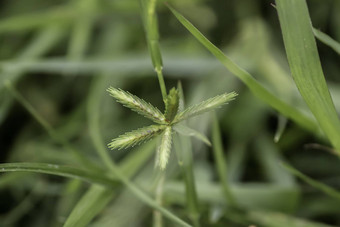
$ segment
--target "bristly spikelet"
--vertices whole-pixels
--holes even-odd
[[[179,93],[177,89],[176,88],[172,88],[169,92],[169,93],[165,101],[165,116],[167,121],[172,122],[172,121],[175,117],[178,111],[179,103]]]
[[[153,121],[160,124],[165,124],[165,117],[158,108],[157,108],[136,96],[131,94],[131,93],[118,89],[111,87],[106,90],[110,93],[110,95],[113,97],[120,103],[124,105],[124,106]]]
[[[230,93],[225,93],[221,95],[216,96],[207,100],[187,108],[182,112],[177,115],[172,123],[176,123],[191,117],[210,111],[223,105],[234,99],[237,95],[234,91]]]
[[[171,150],[172,136],[172,130],[171,126],[167,126],[164,131],[164,132],[162,136],[161,142],[158,148],[156,158],[156,166],[159,166],[160,169],[163,170],[165,169],[170,155]]]
[[[142,143],[147,141],[160,134],[163,132],[166,126],[162,125],[153,125],[145,127],[135,130],[131,131],[119,136],[118,138],[113,139],[111,143],[107,144],[110,149],[114,149],[118,148],[119,149],[131,147]]]

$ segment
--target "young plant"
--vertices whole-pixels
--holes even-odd
[[[238,95],[234,92],[221,94],[212,98],[189,107],[181,112],[179,109],[179,93],[178,89],[174,88],[171,89],[165,100],[165,109],[164,114],[157,108],[136,96],[121,89],[111,87],[106,91],[120,103],[126,107],[151,120],[156,124],[144,127],[124,134],[114,139],[107,145],[111,149],[121,149],[135,146],[154,138],[157,136],[162,135],[160,144],[158,147],[156,157],[156,165],[163,171],[166,167],[171,151],[172,137],[172,133],[175,132],[185,135],[192,135],[210,145],[209,140],[203,135],[193,129],[189,128],[181,123],[182,121],[215,109],[225,104],[234,99]]]

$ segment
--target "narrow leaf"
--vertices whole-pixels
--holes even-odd
[[[198,115],[212,110],[222,106],[223,105],[234,99],[237,95],[235,92],[230,92],[232,93],[227,93],[214,97],[202,102],[189,107],[182,112],[177,115],[174,121],[174,122],[178,122],[189,118]]]
[[[277,8],[286,51],[292,75],[297,86],[303,98],[309,107],[311,111],[317,120],[320,126],[334,147],[340,151],[340,122],[331,97],[326,83],[322,69],[312,28],[308,10],[305,0],[276,0]]]
[[[337,53],[340,55],[340,43],[335,40],[326,34],[317,29],[313,28],[313,32],[316,38],[326,45],[330,47]]]
[[[255,95],[273,108],[280,112],[283,115],[291,119],[301,126],[308,130],[312,132],[320,134],[319,126],[316,124],[315,120],[311,118],[297,109],[293,106],[283,101],[271,93],[263,86],[256,80],[246,71],[240,67],[230,59],[219,49],[214,45],[196,28],[184,17],[178,12],[174,9],[168,5],[169,8],[182,25],[187,28],[189,32],[215,56],[225,67],[242,81],[253,93]]]
[[[170,155],[171,149],[172,137],[171,132],[172,134],[172,130],[170,126],[166,127],[162,136],[161,143],[157,151],[156,162],[156,166],[159,166],[160,169],[163,170],[165,169]]]
[[[207,137],[203,134],[197,131],[182,124],[177,124],[173,127],[174,129],[174,130],[180,134],[184,135],[185,136],[192,136],[199,140],[200,140],[209,146],[211,146],[211,143]]]
[[[164,130],[166,126],[162,125],[153,125],[145,127],[135,130],[131,131],[119,136],[118,138],[112,140],[112,142],[108,144],[109,149],[114,149],[118,148],[119,149],[131,147],[145,142],[149,140],[162,133]]]
[[[131,94],[131,93],[118,89],[111,87],[110,88],[106,90],[109,92],[111,96],[115,98],[120,103],[141,115],[157,123],[164,124],[165,122],[165,118],[164,116],[159,109],[155,107],[136,96]]]
[[[93,185],[85,194],[80,200],[72,211],[70,215],[64,225],[64,227],[82,227],[87,226],[92,219],[108,204],[114,195],[114,190],[110,189],[103,187],[104,186]]]
[[[218,120],[215,113],[213,120],[212,134],[213,148],[213,152],[216,164],[215,166],[216,166],[220,182],[221,182],[221,187],[224,194],[224,196],[228,203],[235,207],[237,206],[237,203],[233,194],[230,189],[230,185],[227,178],[228,174],[227,162],[226,162],[223,150],[222,140],[218,123]]]
[[[95,183],[111,187],[115,185],[115,182],[111,179],[105,176],[104,172],[89,172],[78,168],[62,165],[51,164],[41,163],[6,163],[4,164],[0,164],[0,172],[27,172],[42,173],[77,179],[91,183]]]
[[[51,164],[39,163],[7,163],[5,164],[0,164],[0,172],[30,172],[50,174],[60,176],[83,180],[84,181],[92,183],[100,184],[104,186],[111,187],[115,186],[117,183],[103,173],[95,173],[72,167]],[[176,223],[180,226],[184,226],[189,227],[191,226],[171,213],[167,210],[160,206],[138,188],[131,182],[126,178],[119,172],[117,172],[117,176],[129,189],[137,197],[146,204],[153,208],[158,210],[165,216]]]
[[[313,187],[319,190],[333,198],[340,200],[340,192],[328,186],[309,177],[305,175],[293,167],[285,163],[282,163],[283,167],[287,169],[290,172]]]

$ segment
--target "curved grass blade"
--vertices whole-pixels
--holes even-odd
[[[206,145],[211,146],[211,143],[207,137],[203,134],[197,131],[182,124],[176,124],[173,128],[175,131],[182,135],[187,136],[192,136],[199,140],[200,140],[206,144]]]
[[[314,133],[320,134],[319,126],[316,124],[315,120],[304,114],[300,111],[291,105],[281,100],[271,93],[256,80],[246,71],[240,67],[226,56],[223,52],[214,45],[196,28],[184,17],[178,12],[174,9],[168,5],[169,8],[182,25],[187,28],[188,31],[200,42],[231,72],[236,76],[251,90],[253,94],[272,107],[278,111],[283,115],[291,119],[304,128]]]
[[[223,193],[226,200],[231,206],[236,207],[237,207],[237,202],[233,194],[230,189],[230,185],[228,181],[228,170],[223,150],[222,140],[219,127],[218,120],[216,114],[214,114],[213,121],[212,134],[213,148],[213,152],[216,164],[216,166]]]
[[[291,173],[298,177],[313,187],[321,191],[327,195],[340,201],[340,192],[328,186],[309,177],[305,175],[293,167],[289,165],[286,163],[281,163],[281,165]]]
[[[189,107],[177,115],[175,119],[174,118],[174,123],[176,123],[189,118],[212,110],[220,107],[225,104],[226,104],[230,101],[234,100],[234,98],[238,95],[234,92],[230,92],[232,93],[226,93],[209,99],[202,102]]]
[[[7,163],[5,164],[0,164],[0,172],[29,172],[49,174],[54,175],[71,178],[78,179],[86,182],[98,184],[108,187],[116,186],[116,182],[112,181],[112,179],[106,176],[102,173],[97,173],[89,172],[73,167],[41,163]],[[174,215],[162,207],[157,205],[153,200],[146,195],[136,187],[127,179],[121,175],[117,176],[129,189],[132,192],[142,201],[148,205],[160,211],[163,215],[176,223],[181,226],[189,227],[191,226]]]
[[[110,88],[106,90],[109,92],[111,96],[115,98],[118,102],[122,104],[126,107],[149,119],[155,122],[160,124],[164,124],[165,122],[165,118],[163,114],[155,107],[149,103],[148,103],[136,96],[131,94],[131,93],[121,90],[123,89],[118,89],[111,87]]]
[[[286,51],[291,72],[295,82],[303,98],[309,107],[311,111],[317,120],[321,128],[332,144],[338,151],[340,155],[340,122],[331,97],[326,83],[322,69],[312,28],[308,10],[305,0],[276,0],[277,8]]]
[[[82,227],[87,226],[90,221],[108,204],[114,195],[114,191],[98,185],[93,185],[85,194],[80,200],[72,211],[66,222],[65,221],[64,227]]]
[[[164,130],[166,126],[162,125],[153,125],[145,127],[135,130],[131,131],[119,136],[118,138],[111,140],[113,141],[107,145],[111,149],[116,149],[116,148],[120,149],[124,148],[133,147],[136,145],[143,143],[149,140],[162,133]]]
[[[313,28],[313,32],[316,38],[326,45],[330,47],[337,53],[340,55],[340,43],[335,40],[326,34],[317,29]]]
[[[89,172],[81,169],[63,165],[50,164],[42,163],[6,163],[4,164],[0,164],[0,172],[30,172],[48,174],[77,179],[87,182],[91,183],[95,183],[111,187],[117,184],[111,179],[107,177],[101,172]]]

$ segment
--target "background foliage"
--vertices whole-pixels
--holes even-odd
[[[51,1],[35,0],[16,1],[2,0],[0,13],[0,162],[5,163],[49,163],[32,165],[6,164],[0,166],[1,171],[15,171],[0,174],[0,226],[151,226],[153,222],[153,207],[160,207],[144,196],[157,197],[156,183],[161,173],[153,168],[157,139],[133,149],[110,151],[108,156],[106,146],[112,139],[125,132],[148,125],[150,121],[122,107],[105,91],[111,86],[129,91],[164,111],[162,96],[148,51],[139,0],[95,0]],[[203,0],[172,0],[168,3],[181,13],[232,60],[250,74],[275,97],[287,103],[295,112],[277,113],[276,103],[268,105],[269,96],[251,88],[247,82],[234,76],[203,46],[187,31],[165,5],[159,1],[157,9],[160,46],[163,58],[163,72],[168,91],[182,81],[185,102],[188,106],[225,92],[236,91],[239,95],[233,102],[216,111],[216,116],[207,114],[191,119],[188,125],[211,138],[212,148],[194,138],[182,142],[185,148],[193,151],[193,162],[184,168],[193,166],[198,198],[198,211],[195,204],[187,205],[189,195],[185,193],[184,178],[178,163],[187,159],[173,149],[167,169],[163,189],[162,208],[190,224],[198,212],[201,226],[340,226],[339,176],[340,170],[339,160],[327,137],[335,142],[339,135],[323,133],[312,116],[314,102],[305,104],[290,74],[277,9],[268,1],[239,0],[225,1]],[[335,0],[308,0],[308,6],[313,26],[335,39],[330,41],[316,30],[317,45],[323,70],[336,110],[340,111],[339,48],[340,32],[340,2]],[[173,222],[164,218],[163,226],[178,226]],[[59,176],[31,173],[30,171],[59,174]],[[104,171],[104,163],[110,171]],[[109,163],[112,158],[116,164]]]

